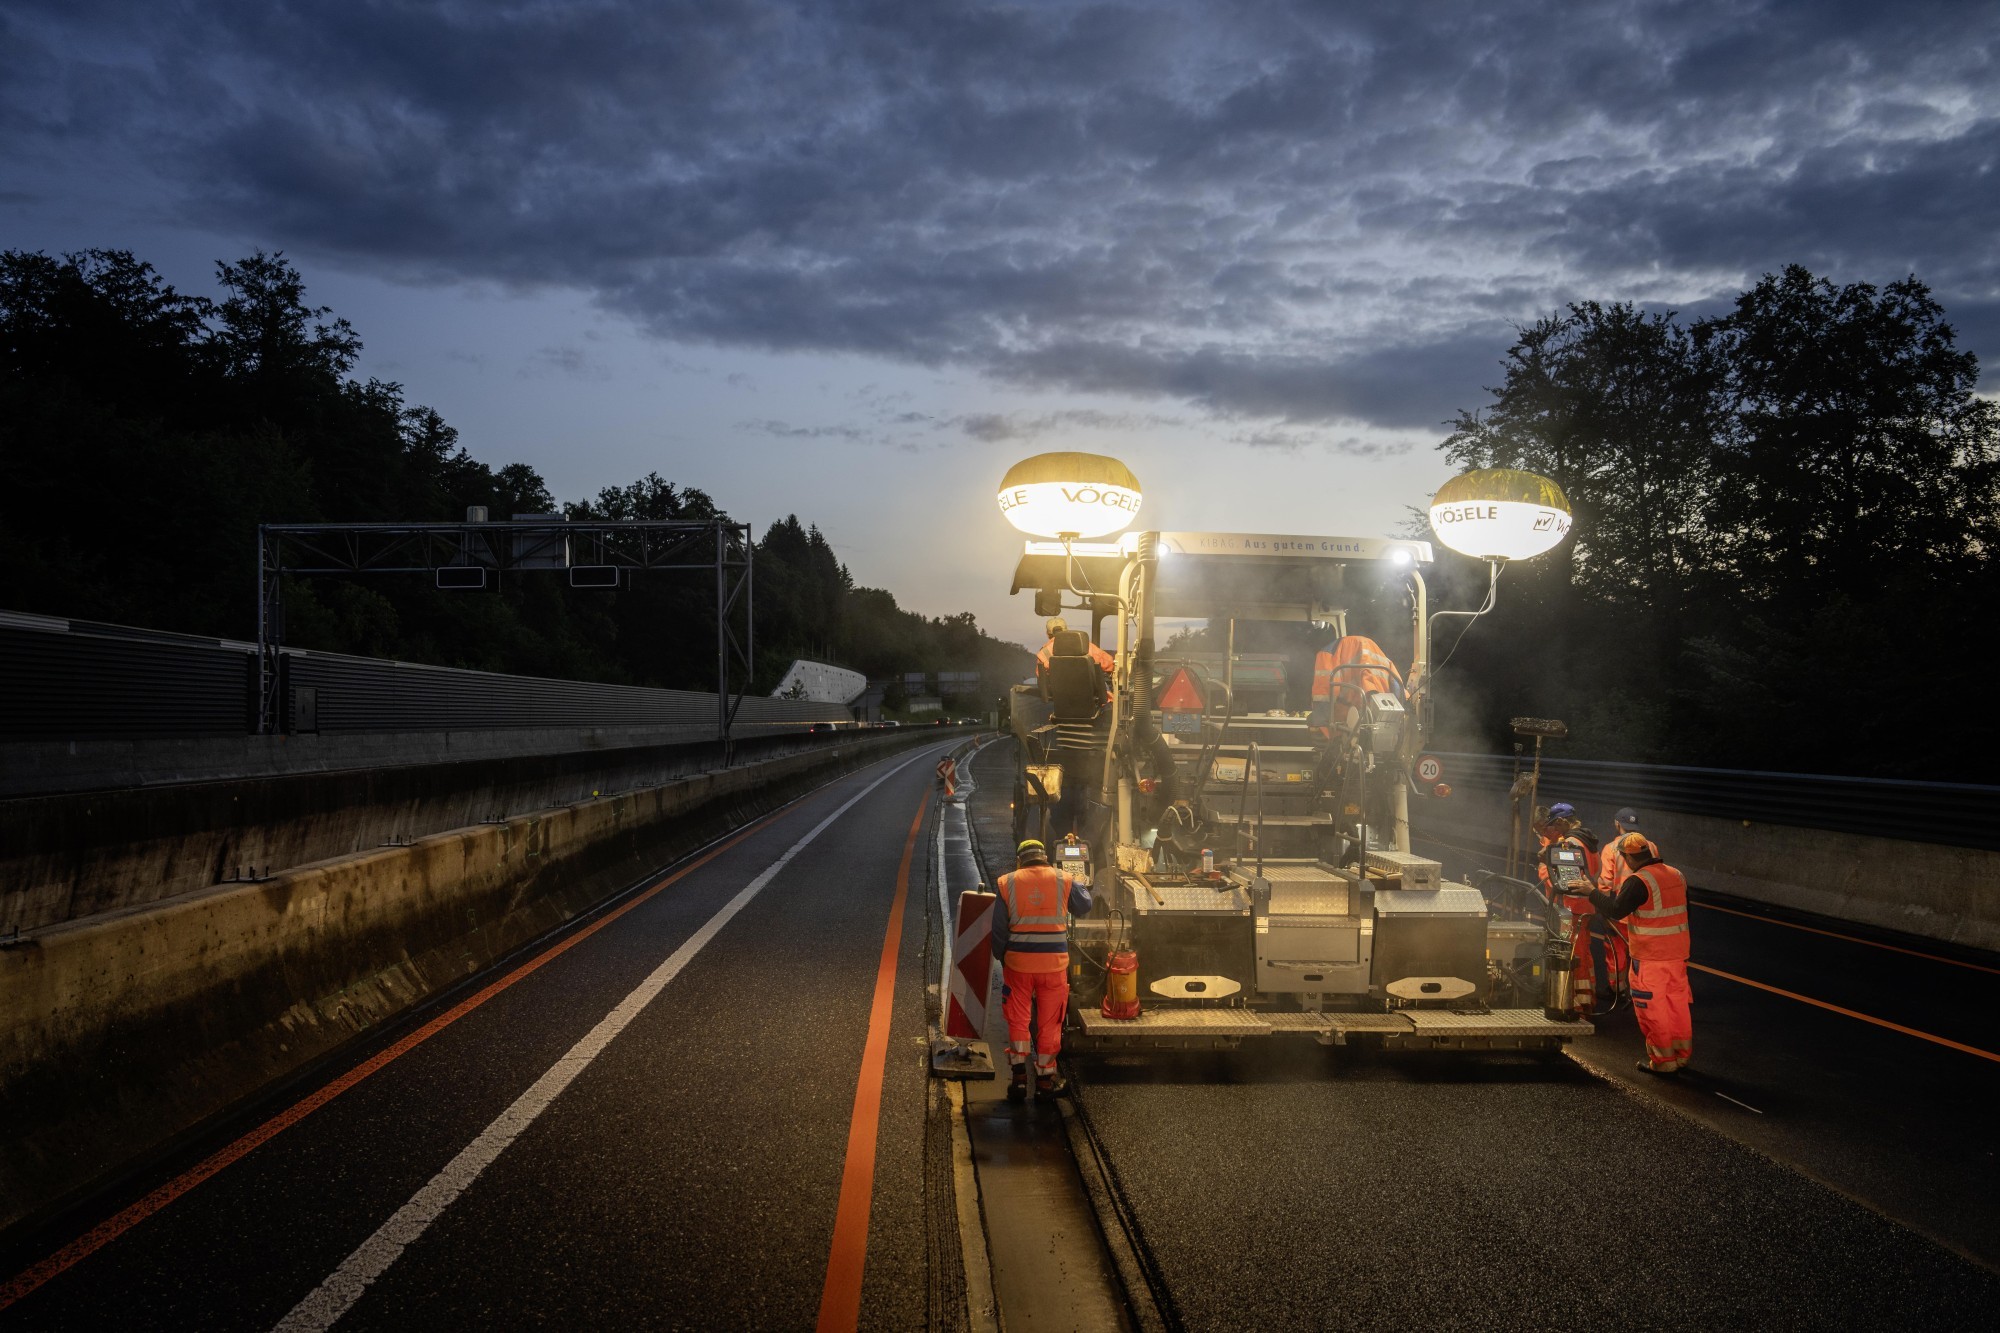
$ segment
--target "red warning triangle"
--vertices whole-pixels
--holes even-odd
[[[1191,668],[1181,667],[1171,678],[1159,698],[1158,707],[1162,712],[1202,712],[1205,708],[1204,697],[1196,683]]]

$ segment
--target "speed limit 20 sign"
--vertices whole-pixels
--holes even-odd
[[[1426,785],[1436,784],[1442,777],[1444,772],[1442,763],[1436,756],[1427,754],[1419,757],[1414,768],[1415,775],[1419,782]]]

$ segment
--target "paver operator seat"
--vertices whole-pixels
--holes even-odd
[[[1050,661],[1042,680],[1043,698],[1050,702],[1052,720],[1058,723],[1091,723],[1098,717],[1108,693],[1109,683],[1103,670],[1088,654],[1088,635],[1080,630],[1064,630],[1052,637]]]

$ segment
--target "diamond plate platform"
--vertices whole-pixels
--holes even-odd
[[[1349,880],[1347,876],[1334,873],[1312,863],[1287,863],[1267,862],[1262,874],[1265,879],[1274,883],[1285,882],[1312,882],[1316,883],[1335,882],[1346,884]]]
[[[1267,1035],[1273,1030],[1266,1016],[1234,1008],[1212,1009],[1147,1009],[1137,1019],[1110,1019],[1094,1009],[1084,1009],[1079,1016],[1082,1031],[1089,1036],[1126,1036],[1145,1037],[1168,1036],[1219,1037]]]
[[[1302,1033],[1310,1035],[1323,1035],[1360,1033],[1409,1035],[1415,1030],[1413,1025],[1400,1014],[1288,1011],[1262,1011],[1255,1014],[1257,1018],[1268,1024],[1273,1033]]]
[[[1159,913],[1198,913],[1216,915],[1248,915],[1250,908],[1249,902],[1240,889],[1233,887],[1220,891],[1208,885],[1153,885],[1152,892],[1159,900],[1148,894],[1146,886],[1131,882],[1129,887],[1135,902],[1135,912],[1140,915]]]
[[[1352,899],[1349,886],[1343,882],[1329,879],[1307,881],[1274,882],[1271,887],[1267,913],[1274,918],[1290,916],[1349,917],[1352,911]]]
[[[1577,1037],[1590,1035],[1594,1030],[1589,1022],[1549,1020],[1540,1010],[1498,1010],[1485,1014],[1460,1014],[1445,1010],[1404,1010],[1398,1016],[1408,1019],[1418,1034],[1454,1037]]]
[[[1309,1034],[1318,1034],[1331,1030],[1328,1021],[1329,1015],[1322,1013],[1296,1012],[1264,1012],[1257,1016],[1268,1023],[1273,1033],[1303,1032]]]
[[[1385,1033],[1398,1034],[1412,1031],[1413,1027],[1404,1015],[1392,1013],[1335,1013],[1325,1015],[1330,1021],[1332,1030],[1347,1033]]]

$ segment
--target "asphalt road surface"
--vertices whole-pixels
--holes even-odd
[[[1630,1067],[1639,1049],[1627,1016],[1615,1016],[1575,1060],[1478,1055],[1380,1056],[1282,1040],[1248,1042],[1237,1052],[1075,1060],[1080,1105],[1150,1261],[1168,1317],[1190,1329],[1577,1327],[1990,1328],[2000,1303],[2000,1275],[1964,1256],[1991,1251],[1996,1206],[1992,1112],[2000,1063],[1973,1051],[1995,1052],[1993,975],[1974,958],[1940,961],[1891,952],[1847,926],[1734,917],[1716,902],[1696,915],[1696,962],[1960,1044],[1952,1047],[1705,972],[1695,975],[1696,1074],[1677,1083],[1602,1073]],[[1006,746],[982,753],[975,817],[991,870],[1006,852]],[[1797,923],[1854,935],[1852,943],[1792,927]]]
[[[300,1087],[92,1207],[0,1272],[0,1327],[92,1329],[708,1328],[925,1327],[933,1293],[951,1288],[936,1234],[925,1186],[925,854],[936,747],[923,747],[845,777],[741,833],[608,921],[600,913],[322,1074],[319,1089]],[[244,1152],[239,1136],[278,1128]]]

